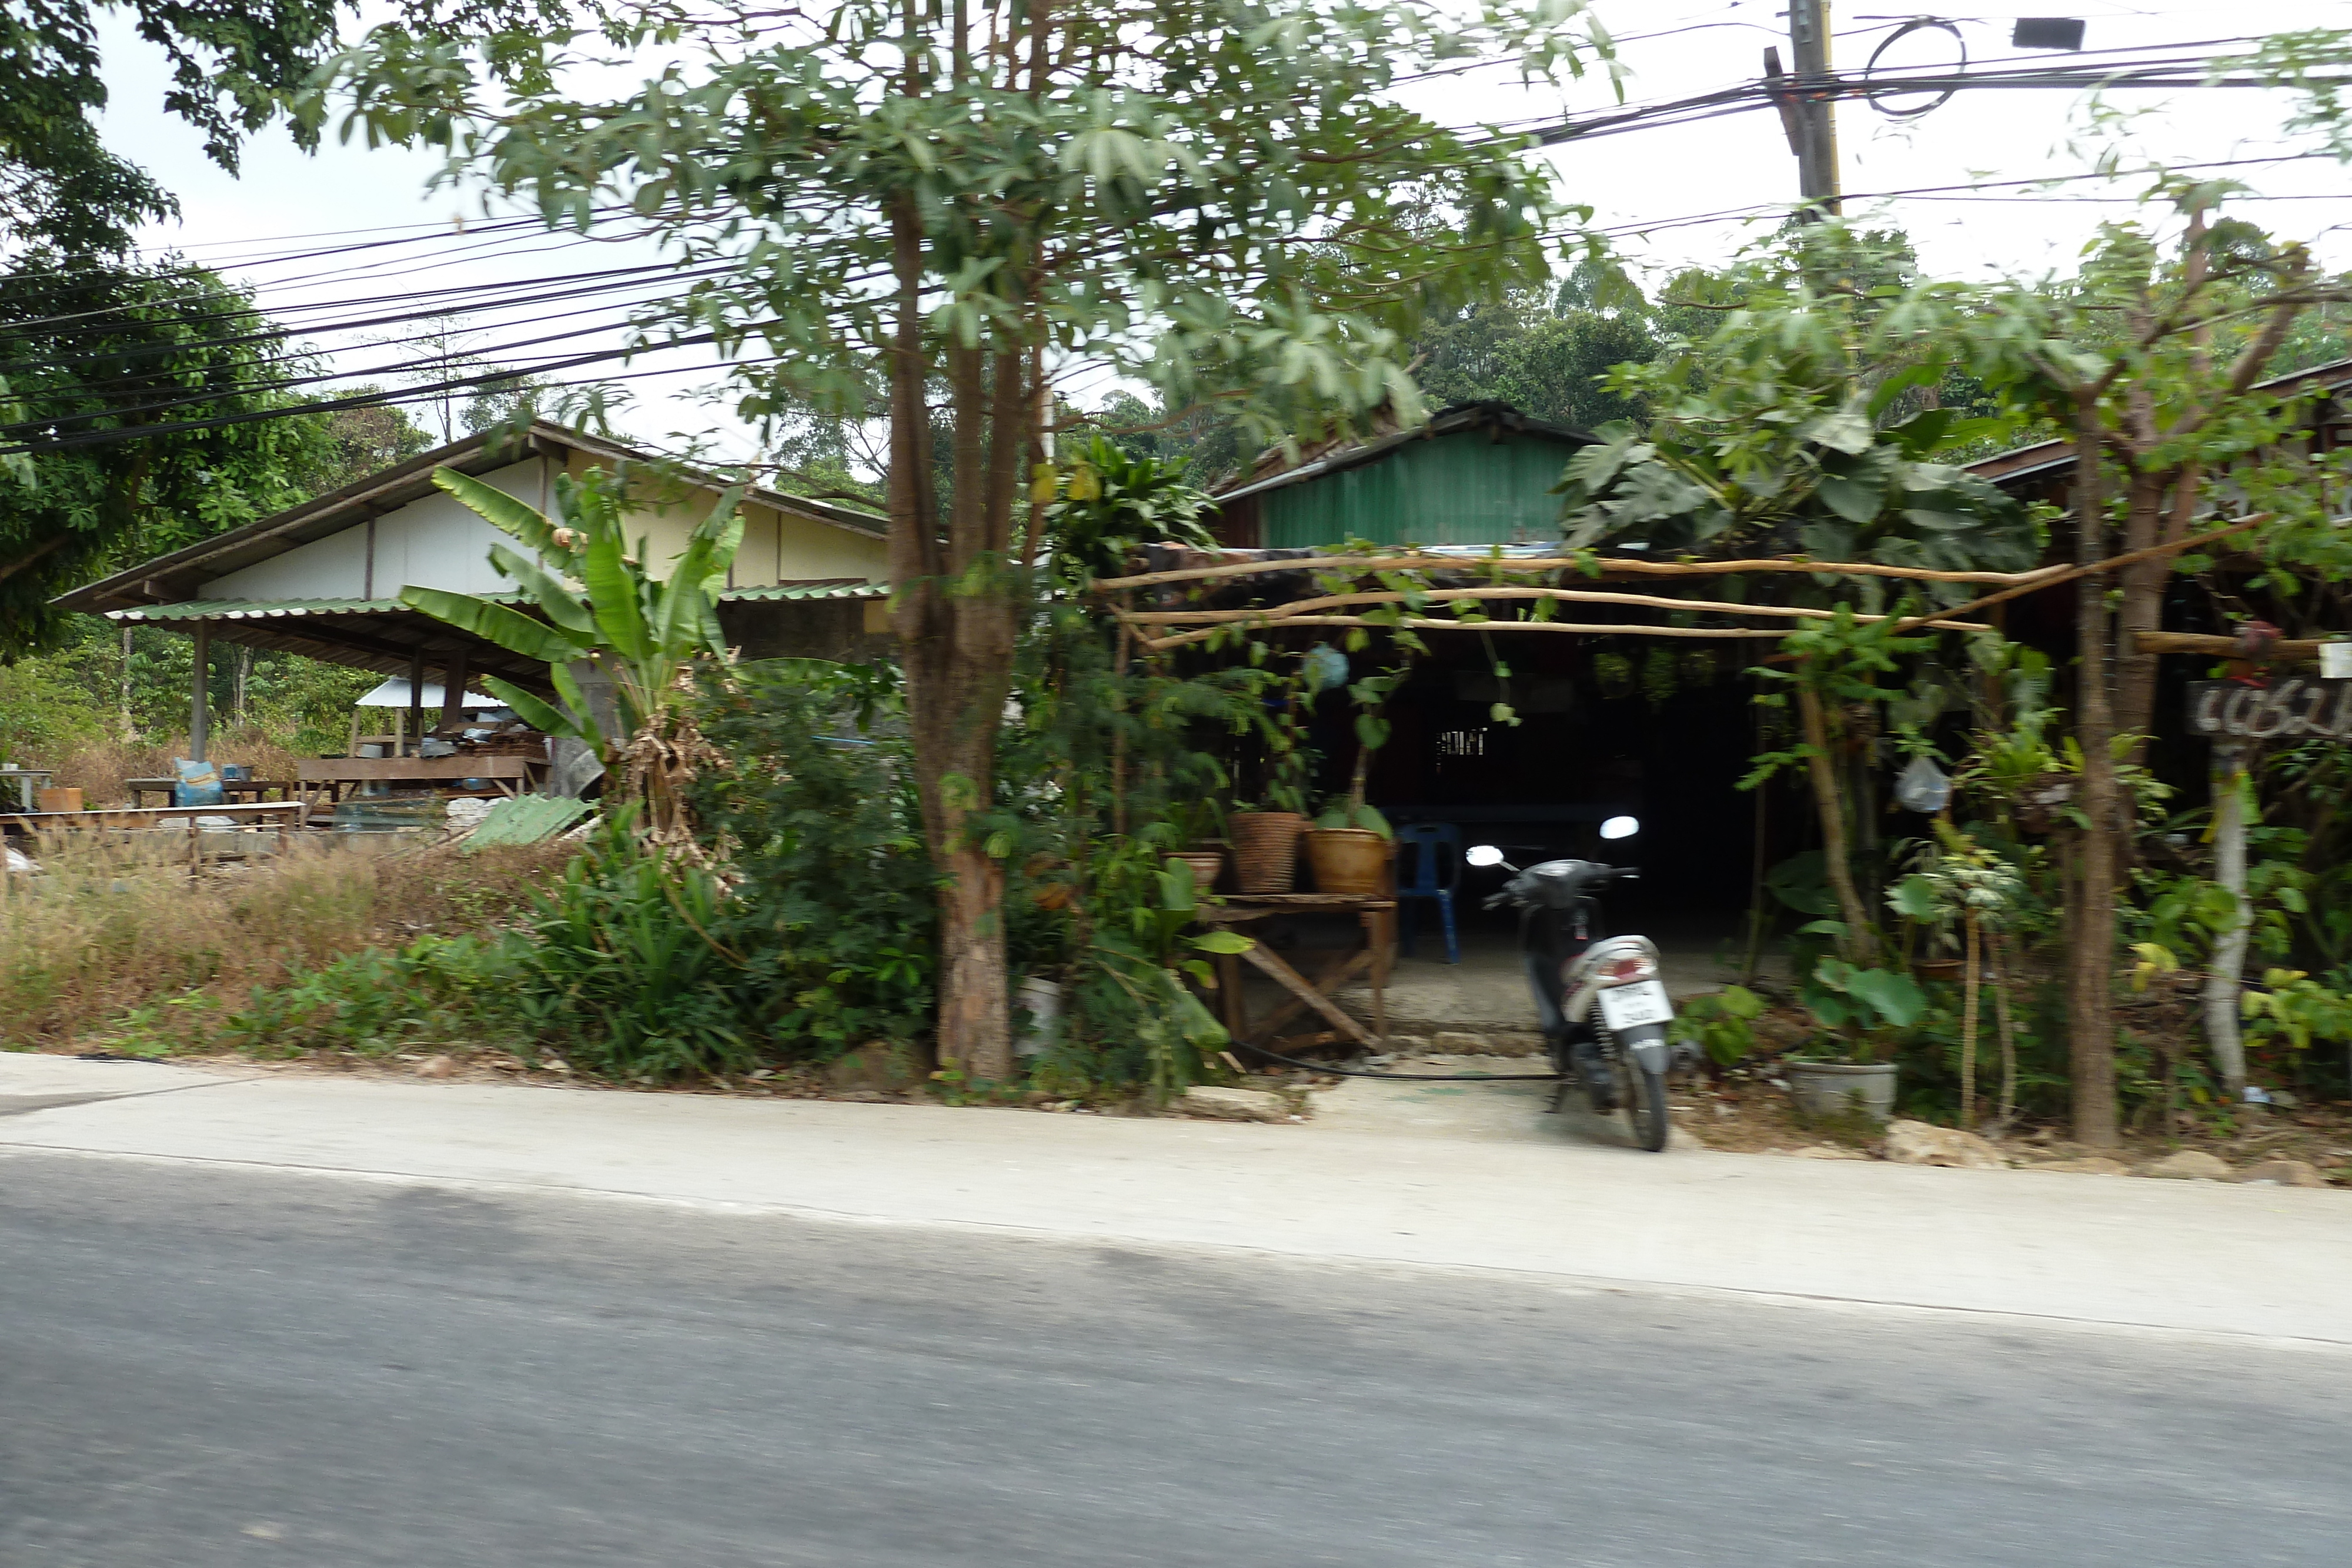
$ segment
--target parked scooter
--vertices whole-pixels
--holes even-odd
[[[1508,863],[1495,845],[1478,845],[1466,850],[1465,862],[1475,866],[1501,865],[1516,874],[1485,904],[1490,909],[1511,904],[1520,911],[1519,947],[1551,1061],[1563,1079],[1549,1110],[1559,1111],[1573,1076],[1598,1113],[1625,1113],[1635,1142],[1651,1153],[1664,1149],[1670,1132],[1664,1081],[1673,1055],[1666,1033],[1675,1015],[1660,974],[1657,949],[1648,938],[1636,935],[1609,936],[1602,932],[1598,891],[1611,882],[1638,879],[1636,871],[1574,858],[1547,862],[1522,870]]]

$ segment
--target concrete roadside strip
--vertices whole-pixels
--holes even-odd
[[[47,1151],[429,1183],[493,1193],[597,1196],[853,1222],[924,1225],[1388,1265],[1503,1270],[1590,1287],[1652,1289],[1976,1313],[2352,1346],[2352,1194],[2085,1176],[2023,1179],[2014,1173],[1739,1155],[1689,1149],[1650,1156],[1544,1122],[1506,1140],[1349,1114],[1284,1125],[1042,1114],[1020,1111],[589,1092],[499,1084],[399,1082],[1,1054],[0,1114],[0,1193],[8,1152]]]

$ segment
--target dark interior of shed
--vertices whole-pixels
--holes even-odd
[[[1712,946],[1743,935],[1754,873],[1758,800],[1737,788],[1759,747],[1744,645],[1724,642],[1514,633],[1493,635],[1494,655],[1475,633],[1435,633],[1384,709],[1391,733],[1370,767],[1367,798],[1394,823],[1453,823],[1464,844],[1496,843],[1514,863],[1572,856],[1640,867],[1643,880],[1612,896],[1612,922]],[[1323,758],[1319,786],[1327,795],[1345,792],[1355,758],[1354,710],[1346,691],[1331,690],[1316,699],[1311,737]],[[1810,846],[1811,821],[1779,784],[1767,786],[1768,862]],[[1467,925],[1507,928],[1507,914],[1480,915],[1476,899],[1501,883],[1503,873],[1465,868],[1461,905]],[[1640,824],[1632,837],[1603,840],[1602,823],[1628,816]],[[1377,672],[1383,656],[1361,652],[1350,662],[1356,678]]]

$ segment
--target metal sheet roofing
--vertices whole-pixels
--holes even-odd
[[[317,616],[420,614],[399,599],[298,599],[274,601],[233,600],[196,601],[105,612],[110,620],[133,622],[269,620]],[[885,599],[890,591],[885,582],[832,581],[792,583],[722,591],[719,602],[759,602]],[[482,595],[504,602],[523,602],[520,595]]]

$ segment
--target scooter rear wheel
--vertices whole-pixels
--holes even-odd
[[[1616,1066],[1620,1100],[1635,1144],[1647,1152],[1662,1152],[1667,1144],[1671,1126],[1664,1074],[1643,1067],[1629,1055],[1621,1057]]]

